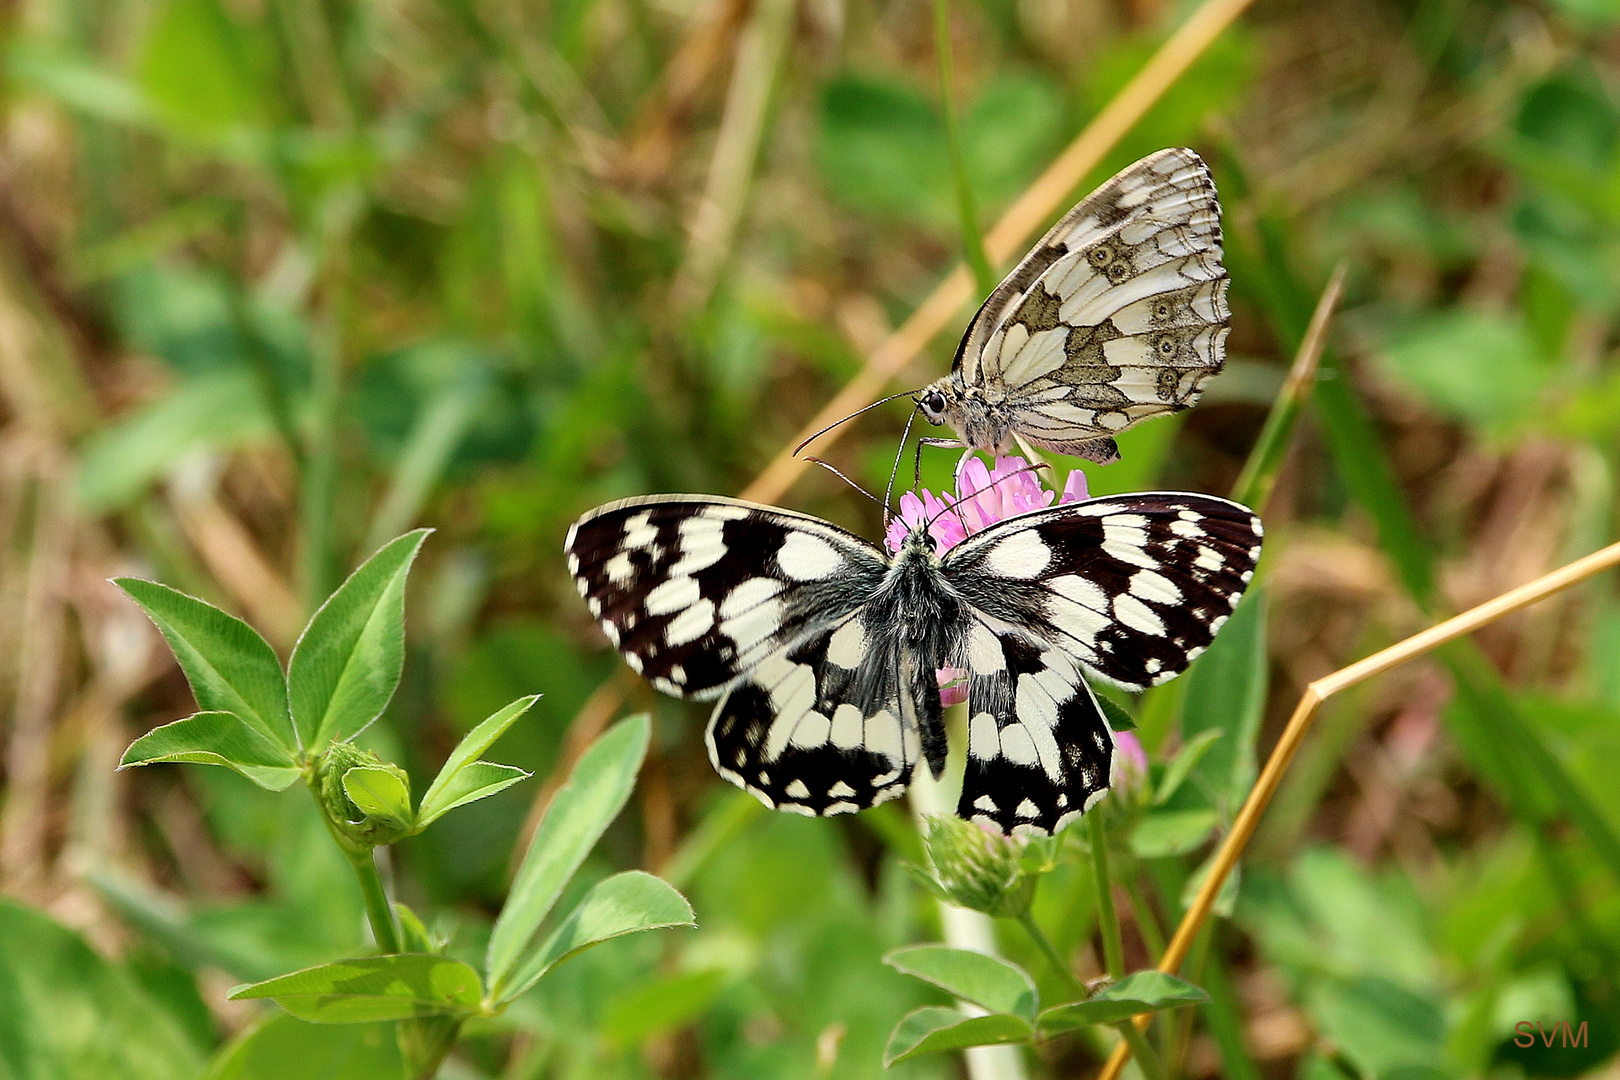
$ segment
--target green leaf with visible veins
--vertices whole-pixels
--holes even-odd
[[[113,579],[145,611],[166,639],[190,685],[200,712],[231,712],[273,744],[293,753],[299,745],[289,713],[286,682],[274,649],[247,623],[205,602],[158,583],[132,578]]]
[[[628,800],[646,750],[650,733],[650,719],[643,714],[620,722],[603,735],[581,756],[568,782],[556,793],[527,851],[505,905],[493,928],[487,951],[486,974],[493,995],[502,996],[513,971],[539,925],[591,849]]]
[[[447,760],[423,797],[418,810],[418,823],[424,826],[454,807],[489,796],[529,776],[527,772],[507,766],[477,761],[478,757],[538,700],[539,695],[531,695],[513,702],[485,720],[466,735]]]
[[[926,1054],[953,1051],[975,1046],[1024,1042],[1033,1039],[1034,1032],[1030,1025],[1018,1016],[999,1014],[970,1017],[956,1009],[939,1007],[917,1009],[904,1017],[893,1030],[884,1052],[885,1067]]]
[[[696,926],[690,905],[676,889],[656,876],[635,870],[611,876],[594,887],[543,946],[531,953],[510,981],[512,988],[499,992],[499,1000],[505,1001],[519,996],[557,965],[588,948],[624,934],[656,929]]]
[[[466,1015],[479,1011],[482,993],[477,972],[466,963],[441,956],[418,954],[395,954],[352,959],[314,967],[230,991],[229,1000],[272,999],[295,1016],[316,1023],[350,1023],[408,1019],[437,1015]]]
[[[1038,1011],[1038,996],[1034,982],[1020,967],[999,958],[968,950],[926,944],[893,950],[883,957],[885,963],[902,972],[934,984],[957,998],[974,1003],[993,1013],[1010,1013],[1033,1023]]]
[[[406,576],[428,530],[418,530],[391,541],[357,569],[317,611],[299,639],[290,661],[288,681],[292,715],[306,750],[316,753],[330,742],[350,738],[382,713],[399,682],[404,659],[404,595]]]
[[[1039,1014],[1039,1027],[1043,1036],[1059,1033],[1088,1025],[1118,1023],[1136,1015],[1207,1002],[1210,996],[1200,988],[1170,974],[1150,970],[1130,974],[1086,1000],[1053,1007]]]
[[[184,762],[216,765],[231,768],[260,786],[273,791],[283,790],[299,778],[300,771],[289,754],[271,743],[236,714],[228,712],[202,712],[160,727],[133,742],[120,760],[119,769],[162,762]]]

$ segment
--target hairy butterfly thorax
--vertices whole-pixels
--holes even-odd
[[[776,809],[817,816],[861,810],[903,794],[920,759],[937,772],[945,758],[938,671],[946,666],[967,669],[968,759],[957,813],[1004,832],[1053,833],[1092,805],[1109,786],[1114,742],[1085,675],[1139,690],[1183,672],[1228,618],[1250,580],[1260,551],[1261,523],[1243,506],[1207,496],[1170,492],[1115,496],[1039,509],[995,522],[941,551],[925,524],[910,528],[893,554],[825,521],[781,509],[708,496],[657,496],[620,501],[587,513],[571,528],[564,549],[586,605],[629,665],[671,696],[716,702],[705,736],[710,759],[719,773]]]

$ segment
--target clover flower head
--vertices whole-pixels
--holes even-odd
[[[885,543],[891,552],[898,552],[910,531],[918,526],[931,521],[927,529],[935,541],[940,552],[947,550],[966,538],[967,533],[959,516],[946,512],[956,501],[949,493],[934,494],[924,490],[920,496],[909,492],[901,496],[898,515],[891,519],[886,530]]]
[[[1146,783],[1149,776],[1149,765],[1147,755],[1137,735],[1132,731],[1116,731],[1114,735],[1116,751],[1113,768],[1115,775],[1112,782],[1116,788],[1132,788]]]
[[[1086,479],[1081,470],[1071,470],[1061,495],[1042,486],[1039,472],[1020,456],[997,457],[993,469],[977,457],[968,457],[957,472],[957,493],[923,491],[920,496],[909,492],[901,497],[899,514],[889,522],[884,541],[891,552],[898,552],[910,530],[931,520],[928,529],[941,553],[1000,520],[1053,505],[1081,501],[1089,497]]]
[[[927,817],[924,823],[924,846],[928,856],[928,868],[909,867],[915,878],[937,897],[951,904],[995,916],[1017,918],[1028,911],[1041,870],[1027,865],[1022,857],[1026,843],[1021,839],[1004,837],[955,816],[940,815]]]

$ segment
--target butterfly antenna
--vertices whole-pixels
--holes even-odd
[[[877,497],[868,492],[836,467],[824,460],[814,457],[806,457],[807,461],[822,467],[841,479],[854,490],[874,502],[878,502]]]
[[[915,408],[908,416],[897,450],[896,456],[887,485],[883,502],[884,518],[883,524],[886,529],[890,516],[890,501],[898,469],[903,456],[904,448],[916,414]]]
[[[1003,481],[1027,472],[1033,472],[1050,468],[1049,464],[1043,463],[1025,465],[1002,476],[994,478],[988,487],[967,497],[959,497],[953,503],[931,517],[927,523],[928,528],[941,517],[953,510],[957,510],[959,514],[961,505],[985,491],[989,490]],[[968,531],[965,518],[961,518],[964,526],[964,531]]]
[[[862,414],[872,409],[902,397],[911,397],[917,394],[918,390],[907,390],[883,398],[873,402],[867,406],[850,413],[819,430],[802,441],[794,448],[793,453],[796,457],[803,448],[829,431]]]

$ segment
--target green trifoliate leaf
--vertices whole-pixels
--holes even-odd
[[[353,959],[307,969],[231,991],[230,1000],[272,999],[295,1016],[315,1023],[350,1023],[408,1019],[439,1015],[469,1015],[479,1011],[482,992],[477,972],[465,963],[444,957],[415,954],[397,954]]]
[[[281,791],[298,779],[300,772],[288,752],[272,743],[233,712],[203,712],[155,729],[131,744],[120,762],[120,768],[164,762],[188,762],[229,767],[267,790]]]

